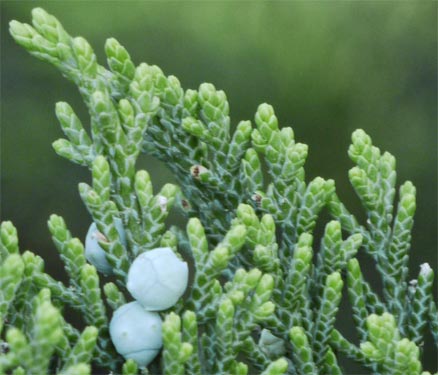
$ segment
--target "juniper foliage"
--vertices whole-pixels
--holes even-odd
[[[0,224],[0,328],[3,353],[0,357],[0,373],[27,374],[88,374],[92,365],[124,375],[154,372],[166,374],[344,374],[338,358],[348,356],[375,374],[424,374],[421,363],[425,335],[430,331],[437,346],[438,314],[432,291],[434,271],[425,263],[415,282],[409,282],[408,258],[415,205],[415,187],[409,181],[402,184],[396,201],[395,158],[387,152],[381,152],[362,129],[354,132],[348,154],[355,165],[348,174],[368,218],[365,224],[360,224],[336,194],[334,181],[317,178],[306,182],[304,168],[308,147],[296,141],[291,127],[280,127],[272,106],[261,103],[253,121],[242,121],[232,130],[226,94],[205,82],[197,90],[183,89],[175,76],[166,76],[159,67],[142,63],[136,66],[123,46],[112,37],[105,42],[108,69],[98,63],[92,48],[83,37],[71,37],[56,18],[37,7],[32,13],[32,25],[12,20],[9,30],[16,42],[36,57],[51,64],[78,87],[90,115],[89,133],[68,103],[56,104],[56,114],[66,138],[55,141],[52,148],[61,156],[90,170],[93,184],[79,183],[79,194],[103,237],[99,242],[114,273],[114,282],[107,282],[85,258],[83,242],[73,237],[61,216],[52,215],[47,224],[70,280],[67,286],[44,272],[44,260],[30,251],[19,252],[17,232],[10,222]],[[190,286],[181,300],[162,314],[163,351],[148,368],[140,368],[133,359],[124,360],[114,349],[108,329],[111,313],[130,299],[125,280],[131,264],[138,255],[159,246],[167,246],[191,264]],[[155,195],[147,171],[135,169],[139,155],[149,154],[166,163],[177,179],[177,185],[167,184]],[[345,283],[361,346],[354,345],[334,326]],[[384,286],[381,297],[364,278],[356,255],[359,250],[373,257]],[[327,223],[319,248],[314,243],[313,233],[320,211],[326,207],[334,219]],[[173,206],[188,218],[186,229],[166,227],[165,220]],[[87,327],[81,332],[63,319],[63,308],[79,310]],[[124,244],[114,222],[120,219],[127,236]],[[264,179],[262,163],[266,165],[268,179]]]

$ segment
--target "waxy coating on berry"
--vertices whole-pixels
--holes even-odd
[[[138,302],[134,301],[120,307],[115,311],[111,320],[109,328],[111,339],[118,353],[122,355],[125,359],[133,359],[139,366],[146,366],[152,361],[159,352],[162,346],[162,321],[158,313],[148,311],[141,305]]]
[[[188,280],[188,267],[187,263],[180,260],[170,247],[163,247],[144,252],[137,257],[132,264],[128,273],[127,282],[127,288],[133,297],[148,310],[155,311],[165,310],[173,306],[183,294],[187,286]]]
[[[85,245],[85,257],[91,264],[95,266],[98,271],[106,275],[110,275],[113,274],[113,270],[110,264],[107,259],[105,250],[99,245],[99,242],[107,242],[106,238],[98,229],[94,221],[90,226],[86,236]],[[120,218],[114,218],[114,222],[121,241],[124,246],[126,246],[126,235],[123,226],[123,224]]]

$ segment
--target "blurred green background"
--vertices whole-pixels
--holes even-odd
[[[52,212],[65,218],[73,234],[83,239],[91,220],[77,194],[77,183],[89,180],[89,172],[56,156],[50,144],[62,135],[54,114],[54,103],[61,100],[69,102],[87,125],[88,117],[76,88],[62,77],[55,68],[32,57],[14,43],[7,32],[8,22],[12,19],[30,22],[30,9],[39,5],[59,18],[69,33],[86,37],[97,52],[100,63],[104,63],[103,45],[106,38],[115,37],[127,48],[136,64],[143,61],[158,65],[168,74],[177,75],[185,88],[197,88],[201,82],[211,82],[226,92],[230,102],[233,125],[243,119],[252,119],[259,102],[267,102],[273,105],[282,125],[293,126],[298,141],[309,144],[310,154],[306,166],[308,179],[318,175],[336,180],[338,194],[361,219],[363,213],[348,181],[347,172],[352,165],[347,156],[351,133],[355,128],[363,128],[380,148],[396,155],[399,183],[409,178],[417,186],[418,204],[412,244],[411,278],[416,277],[420,264],[427,261],[437,266],[437,2],[374,2],[370,1],[332,2],[230,2],[161,1],[145,2],[110,1],[1,1],[1,219],[13,220],[19,231],[22,250],[30,248],[44,257],[49,273],[64,279],[62,268],[46,227],[46,221]],[[173,180],[171,174],[156,160],[143,158],[140,165],[151,173],[156,187]],[[426,344],[427,370],[436,370],[436,353]],[[347,331],[346,335],[354,339],[348,309],[340,318]],[[347,362],[346,367],[351,374],[364,373]],[[375,271],[370,262],[368,276],[375,284]]]

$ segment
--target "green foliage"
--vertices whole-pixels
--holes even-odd
[[[294,356],[298,371],[303,374],[315,374],[317,368],[314,363],[312,353],[312,349],[309,344],[305,331],[301,327],[297,326],[292,328],[289,332],[291,343],[292,343]]]
[[[165,371],[169,374],[184,374],[184,365],[193,352],[193,347],[190,343],[182,342],[181,327],[181,320],[178,315],[172,313],[167,316],[163,326],[163,335],[164,347],[165,347],[163,355]]]
[[[9,27],[14,40],[36,57],[54,65],[78,87],[90,114],[90,135],[67,103],[57,103],[56,114],[67,139],[56,140],[52,146],[59,155],[91,170],[92,184],[79,183],[79,193],[99,231],[98,242],[113,271],[114,281],[103,283],[95,267],[87,263],[82,242],[72,236],[62,218],[53,214],[47,223],[69,279],[67,287],[44,272],[42,259],[27,251],[20,256],[15,228],[8,221],[1,224],[0,313],[10,351],[0,359],[1,370],[38,374],[56,371],[65,374],[90,372],[89,363],[128,375],[156,371],[166,374],[343,374],[338,359],[345,355],[376,373],[421,374],[421,350],[428,325],[436,342],[438,322],[432,291],[434,273],[427,264],[423,265],[416,284],[408,286],[408,253],[415,209],[415,187],[408,181],[401,186],[398,205],[395,201],[396,174],[394,157],[372,145],[371,138],[361,129],[353,133],[349,156],[356,165],[349,172],[350,181],[367,213],[367,225],[361,225],[336,195],[334,181],[318,177],[306,183],[304,167],[309,147],[296,141],[291,127],[281,127],[271,105],[259,105],[253,121],[240,121],[233,132],[226,93],[205,82],[196,90],[184,90],[175,76],[165,76],[160,68],[143,63],[135,66],[125,48],[112,38],[104,44],[109,70],[98,64],[94,51],[85,39],[71,37],[54,17],[37,7],[32,13],[32,26],[12,20]],[[135,257],[158,246],[167,246],[191,264],[190,287],[177,304],[163,313],[162,333],[163,345],[161,359],[144,368],[128,357],[125,363],[115,351],[108,332],[110,313],[127,301],[126,276]],[[136,160],[143,152],[165,162],[174,174],[179,186],[166,184],[155,196],[148,172],[136,169]],[[343,273],[346,277],[349,298],[361,345],[357,347],[334,328],[344,286]],[[362,274],[356,254],[361,249],[374,258],[383,283],[383,299],[374,292]],[[314,261],[313,231],[320,214],[326,206],[335,220],[328,222]],[[173,227],[166,231],[166,219],[173,204],[188,218],[186,231]],[[66,322],[61,314],[65,306],[79,311],[87,327],[82,333]],[[126,241],[115,224],[121,221]],[[264,179],[263,162],[268,170]]]
[[[98,332],[95,327],[88,327],[80,334],[64,320],[59,309],[52,303],[50,290],[46,288],[38,288],[33,285],[33,279],[34,273],[41,272],[41,266],[37,266],[38,259],[34,254],[27,252],[22,255],[19,254],[17,233],[11,222],[3,222],[0,227],[2,256],[0,264],[0,278],[1,282],[0,295],[0,332],[2,339],[2,349],[4,353],[0,358],[0,372],[31,374],[38,374],[51,373],[53,356],[59,357],[56,370],[63,374],[73,374],[77,371],[84,375],[91,373],[89,364],[93,355]]]
[[[391,374],[400,375],[409,373],[413,375],[422,374],[426,374],[426,372],[421,372],[421,363],[419,360],[420,351],[413,341],[411,341],[406,338],[401,339],[394,317],[387,313],[382,314],[384,315],[379,316],[372,314],[367,319],[367,324],[369,339],[370,340],[361,344],[361,350],[366,357],[377,363],[378,371],[384,374]]]

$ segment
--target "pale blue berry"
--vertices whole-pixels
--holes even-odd
[[[181,261],[169,247],[164,247],[144,252],[137,257],[132,264],[129,270],[127,278],[127,288],[133,297],[148,310],[155,311],[164,310],[169,308],[174,305],[183,294],[187,286],[188,280],[188,266],[186,262]]]
[[[90,226],[86,236],[85,245],[85,256],[88,261],[100,272],[104,274],[109,275],[113,273],[112,267],[109,263],[106,257],[106,253],[99,244],[99,241],[104,242],[108,240],[105,237],[98,229],[94,221]],[[123,226],[123,224],[120,218],[114,218],[114,223],[123,245],[126,246],[126,235]]]
[[[268,356],[277,357],[283,356],[285,353],[285,349],[284,340],[272,334],[270,330],[262,329],[259,341],[259,346]]]
[[[109,328],[111,339],[118,353],[122,355],[125,359],[132,359],[140,366],[146,366],[154,359],[159,352],[162,346],[162,321],[158,313],[148,311],[141,305],[135,301],[120,307],[115,311],[111,320]]]

